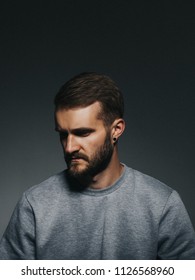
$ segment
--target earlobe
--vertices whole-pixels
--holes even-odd
[[[113,137],[111,138],[113,138],[113,142],[116,143],[118,139],[122,134],[124,132],[125,126],[125,121],[121,118],[122,119],[118,119],[114,121],[113,126],[112,133]]]

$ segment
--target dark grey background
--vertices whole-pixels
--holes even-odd
[[[194,165],[195,151],[194,147],[195,137],[194,131],[195,57],[194,6],[193,1],[176,1],[162,1],[97,0],[27,1],[8,1],[1,1],[0,8],[1,17],[0,26],[1,30],[0,85],[1,98],[0,119],[1,125],[0,166],[0,237],[5,229],[16,203],[24,190],[48,177],[65,168],[63,156],[57,135],[54,131],[53,112],[53,97],[61,85],[68,79],[74,75],[84,71],[95,71],[108,74],[117,82],[125,95],[127,129],[119,144],[121,160],[132,167],[159,179],[177,190],[180,194],[187,208],[193,223],[195,226],[195,205],[194,201],[195,193],[194,185],[195,179]]]

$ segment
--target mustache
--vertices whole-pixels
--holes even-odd
[[[88,161],[88,157],[85,155],[81,153],[75,152],[73,153],[67,153],[64,155],[66,163],[67,162],[69,162],[73,159],[82,159]]]

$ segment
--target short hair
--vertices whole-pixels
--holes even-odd
[[[54,101],[56,111],[60,109],[69,109],[79,107],[86,107],[98,101],[101,107],[101,111],[99,115],[98,113],[98,118],[103,120],[104,124],[107,126],[113,123],[114,120],[118,118],[123,118],[124,110],[124,103],[122,94],[115,82],[109,77],[105,75],[94,73],[96,72],[84,72],[72,78],[64,84],[56,95]]]

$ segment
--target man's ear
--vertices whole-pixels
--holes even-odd
[[[117,119],[113,122],[112,127],[112,135],[111,133],[113,141],[113,142],[117,142],[117,141],[124,131],[125,129],[125,123],[124,119],[120,118],[121,119]]]

